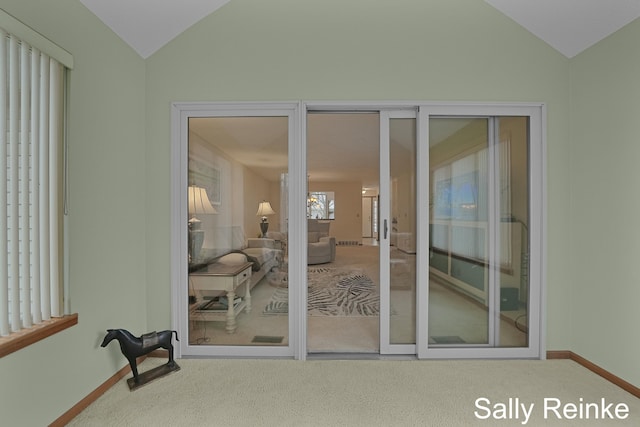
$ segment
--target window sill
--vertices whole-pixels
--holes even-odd
[[[5,337],[0,337],[0,358],[12,353],[48,337],[53,335],[78,323],[78,313],[52,319],[14,333]]]

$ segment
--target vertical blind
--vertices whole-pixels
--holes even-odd
[[[0,336],[8,335],[63,314],[60,277],[59,242],[60,155],[63,127],[64,66],[55,59],[0,27],[0,134],[2,138],[0,146],[0,210],[5,214],[0,216],[0,328]]]

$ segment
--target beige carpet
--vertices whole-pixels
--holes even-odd
[[[492,405],[499,403],[508,404],[509,398],[519,398],[522,403],[535,405],[526,426],[640,426],[640,400],[573,362],[566,360],[536,361],[513,361],[319,360],[309,361],[279,360],[227,360],[179,359],[180,370],[130,393],[124,378],[68,425],[75,426],[359,426],[522,426],[524,418],[508,420],[478,419],[473,412],[487,413],[474,405],[478,398],[488,398]],[[543,407],[544,398],[559,398],[562,404],[586,402],[626,403],[631,413],[626,420],[599,419],[581,420],[558,419],[552,412],[545,421]],[[142,371],[167,361],[165,359],[148,359],[141,366]]]

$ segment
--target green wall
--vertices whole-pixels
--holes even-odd
[[[636,77],[640,67],[636,44],[640,27],[637,22],[570,61],[488,5],[478,0],[399,0],[394,2],[269,0],[233,0],[144,61],[76,0],[0,0],[0,7],[74,54],[75,66],[71,77],[70,166],[71,209],[69,223],[72,310],[79,313],[79,325],[0,360],[0,414],[15,425],[42,425],[51,422],[126,364],[115,343],[106,349],[98,347],[106,328],[124,327],[138,333],[170,328],[170,191],[171,101],[311,100],[414,100],[541,101],[548,105],[548,164],[547,349],[571,350],[639,386],[640,378],[633,364],[640,354],[634,330],[639,315],[636,304],[638,274],[632,267],[640,248],[629,215],[638,204],[630,187],[639,174],[633,166],[639,149],[633,138],[638,110]],[[31,391],[19,391],[15,384],[35,384]],[[43,406],[34,412],[33,401]]]
[[[474,0],[450,1],[445,0],[377,2],[362,0],[316,2],[293,0],[234,0],[192,27],[147,60],[147,145],[148,226],[147,253],[151,262],[147,271],[149,323],[170,326],[170,195],[168,189],[170,178],[170,103],[177,101],[310,100],[411,100],[543,101],[548,104],[549,215],[548,348],[566,349],[569,339],[571,316],[567,308],[573,297],[568,285],[572,277],[564,260],[569,252],[569,222],[567,193],[569,188],[569,60],[484,2]]]
[[[640,229],[637,225],[637,214],[640,210],[640,199],[638,195],[640,147],[640,83],[640,21],[637,20],[573,59],[571,65],[571,151],[570,172],[571,197],[570,214],[571,256],[566,259],[568,270],[572,272],[573,316],[571,323],[571,350],[636,385],[640,387],[640,371],[637,364],[640,359],[640,343],[638,329],[640,322],[640,271],[638,267],[640,256]]]
[[[146,332],[145,248],[145,65],[143,60],[76,0],[0,0],[0,7],[73,54],[75,62],[71,77],[69,135],[69,154],[70,204],[69,225],[71,307],[79,316],[79,324],[33,345],[0,359],[0,424],[10,426],[44,426],[55,420],[126,364],[116,343],[105,349],[99,347],[106,328],[124,327],[136,332]]]

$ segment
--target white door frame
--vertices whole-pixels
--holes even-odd
[[[289,117],[289,273],[290,281],[302,285],[289,290],[289,343],[288,347],[228,346],[190,346],[182,340],[176,350],[176,357],[191,356],[293,357],[302,360],[306,359],[307,351],[306,204],[302,202],[306,197],[306,118],[309,111],[360,111],[381,112],[385,111],[419,109],[417,117],[417,218],[428,218],[429,172],[419,166],[429,164],[429,115],[488,115],[495,116],[524,115],[530,117],[530,244],[531,248],[530,267],[529,348],[428,348],[428,292],[425,286],[417,286],[416,346],[413,351],[420,358],[545,358],[545,330],[546,224],[546,105],[539,103],[418,102],[351,102],[301,101],[273,103],[247,102],[230,103],[212,102],[172,103],[171,192],[171,260],[172,328],[181,331],[188,330],[186,279],[188,270],[186,225],[188,216],[186,200],[188,156],[187,147],[187,118],[198,116],[222,116],[273,115],[277,111]],[[422,221],[417,221],[416,258],[428,259],[429,227]],[[417,262],[417,283],[428,283],[429,274],[428,263]],[[384,217],[389,220],[387,209],[385,216],[381,213],[381,224]],[[381,264],[389,268],[389,263],[381,260]],[[206,351],[214,347],[216,352]],[[385,244],[389,244],[388,235]]]
[[[546,172],[545,168],[546,150],[546,106],[542,104],[480,104],[457,103],[437,104],[433,103],[420,105],[418,122],[419,148],[417,157],[418,165],[429,165],[429,116],[526,116],[530,118],[529,148],[529,228],[530,250],[529,303],[528,310],[529,322],[528,347],[513,348],[499,347],[473,347],[429,348],[428,337],[428,315],[429,297],[428,286],[418,286],[417,328],[417,352],[419,358],[546,358],[544,308],[546,265]],[[428,196],[429,186],[429,171],[418,168],[418,218],[429,218]],[[418,221],[417,254],[428,254],[429,230],[428,222]],[[416,283],[429,283],[429,264],[418,262]],[[493,291],[495,303],[499,303],[499,294]],[[495,335],[496,327],[494,321],[489,331]],[[494,235],[490,239],[497,239]]]
[[[304,147],[300,142],[301,132],[300,103],[285,102],[281,103],[217,103],[195,102],[193,103],[172,103],[171,198],[171,238],[172,328],[180,333],[183,338],[175,349],[176,357],[220,356],[233,357],[304,357],[298,345],[301,336],[304,336],[304,327],[297,320],[301,315],[301,306],[293,302],[299,300],[298,288],[289,289],[289,340],[287,346],[242,346],[190,345],[187,338],[189,326],[188,297],[187,222],[188,218],[187,207],[188,136],[188,118],[193,117],[213,117],[284,116],[288,117],[289,152],[288,165],[290,177],[305,176]],[[289,203],[289,232],[292,237],[300,235],[301,221],[297,218],[306,216],[304,209],[294,203]],[[306,245],[302,246],[297,238],[289,241],[289,258],[292,265],[306,264]],[[304,196],[304,189],[299,180],[291,179],[289,185],[290,195],[299,198]],[[290,280],[301,280],[296,269],[290,273]],[[302,279],[306,280],[306,274]]]

